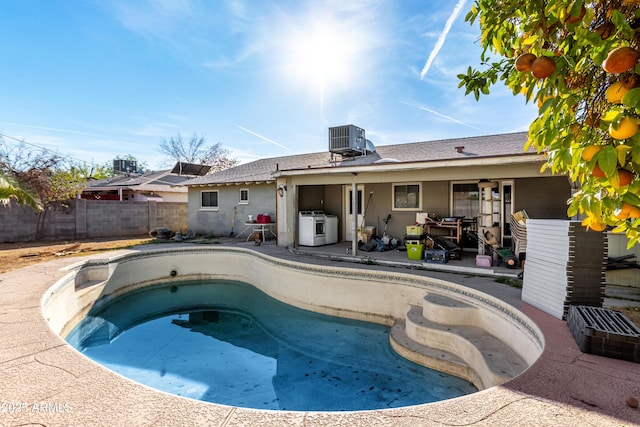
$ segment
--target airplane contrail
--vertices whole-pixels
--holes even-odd
[[[241,126],[237,124],[234,124],[235,126],[244,131],[261,139],[284,149],[288,151],[292,151],[287,147],[282,145],[268,138],[250,130]]]
[[[442,47],[451,28],[455,20],[464,6],[467,0],[459,0],[454,9],[452,13],[446,21],[445,26],[427,60],[421,72],[420,77],[421,81],[423,79],[431,67],[432,63]]]
[[[472,126],[450,116],[445,115],[418,103],[411,103],[403,101],[400,101],[401,103],[433,114],[443,118],[473,129],[480,130],[479,128]]]

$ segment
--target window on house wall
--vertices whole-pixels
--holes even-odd
[[[404,210],[411,211],[419,211],[422,209],[421,190],[421,183],[396,184],[392,184],[393,204],[393,209],[400,211]]]
[[[218,191],[201,191],[201,208],[208,209],[218,209]]]
[[[240,196],[239,203],[242,204],[248,204],[249,202],[249,189],[241,189],[240,192]]]
[[[471,183],[452,183],[452,210],[451,215],[456,216],[463,217],[467,219],[475,219],[479,214],[479,191],[477,182]]]
[[[361,215],[363,211],[362,208],[362,196],[363,190],[357,190],[357,215]],[[353,202],[352,197],[353,193],[351,189],[350,189],[348,193],[348,203],[349,209],[348,214],[351,215],[353,214]]]

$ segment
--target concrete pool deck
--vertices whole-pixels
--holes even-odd
[[[0,426],[34,425],[63,426],[109,425],[162,425],[267,426],[276,425],[299,426],[430,426],[453,425],[496,426],[621,426],[640,425],[640,409],[630,407],[625,400],[630,397],[640,399],[640,364],[585,354],[580,352],[564,321],[555,318],[521,301],[518,289],[497,283],[490,277],[419,270],[405,270],[411,274],[434,277],[474,288],[501,299],[519,309],[535,322],[544,334],[546,345],[541,358],[518,377],[504,384],[468,396],[430,404],[388,410],[334,413],[260,411],[210,404],[169,395],[130,381],[98,365],[82,356],[49,328],[42,311],[42,300],[52,284],[68,273],[61,268],[87,258],[73,257],[41,264],[0,275]],[[355,264],[324,257],[304,256],[270,244],[254,247],[250,248],[270,256],[306,263],[364,269],[388,269],[388,266]],[[157,245],[146,245],[138,250],[157,249]]]

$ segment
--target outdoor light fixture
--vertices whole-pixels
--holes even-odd
[[[284,193],[287,189],[286,185],[280,184],[278,187],[278,193],[280,197],[283,197],[284,195]]]

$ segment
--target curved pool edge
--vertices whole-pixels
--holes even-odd
[[[610,414],[622,415],[626,421],[630,419],[629,410],[617,406],[601,404],[597,412],[585,404],[566,402],[567,391],[556,388],[571,382],[557,378],[565,369],[547,369],[550,361],[561,366],[557,356],[567,347],[566,342],[556,343],[560,323],[531,306],[525,307],[530,318],[543,328],[545,338],[552,337],[551,347],[527,372],[514,381],[463,397],[429,404],[388,410],[336,413],[258,411],[224,406],[191,400],[159,392],[128,380],[98,365],[79,354],[50,329],[40,308],[43,298],[47,298],[49,288],[80,263],[101,258],[93,257],[56,260],[0,275],[3,297],[0,301],[0,369],[3,374],[3,401],[27,405],[28,411],[0,412],[0,423],[9,425],[31,423],[53,425],[181,425],[289,425],[302,426],[339,425],[362,426],[415,425],[433,426],[452,423],[474,425],[512,425],[517,418],[519,425],[575,425],[576,420],[583,419],[602,425],[620,425],[620,419]],[[593,368],[602,365],[590,360],[590,367],[584,370],[585,382],[590,378],[600,382],[607,366],[593,374]],[[639,381],[632,374],[629,380],[613,382],[616,390],[623,393]],[[532,377],[538,382],[556,382],[558,387],[546,387],[542,390],[526,381]],[[571,358],[572,378],[580,366]],[[127,250],[108,258],[113,259],[137,251]],[[45,410],[33,410],[32,404]],[[634,364],[622,363],[625,368]]]
[[[309,264],[283,260],[243,248],[192,247],[175,249],[159,249],[127,254],[109,259],[87,261],[71,267],[69,274],[55,284],[42,302],[44,312],[53,330],[63,337],[92,309],[98,308],[127,292],[156,284],[198,279],[221,279],[247,283],[276,299],[297,307],[325,314],[390,325],[406,320],[407,332],[392,329],[391,339],[393,348],[403,356],[434,369],[455,375],[473,383],[480,390],[503,383],[518,375],[535,361],[544,348],[544,338],[533,322],[513,307],[487,294],[448,282],[391,271],[375,271]],[[474,309],[474,318],[466,320],[453,313],[431,328],[415,325],[408,316],[411,311],[426,305],[426,299],[431,293]],[[474,341],[450,331],[457,327],[458,331],[470,330],[469,324],[473,325]],[[432,347],[439,356],[425,358],[418,349],[424,346]],[[478,333],[496,337],[490,349],[477,337]],[[400,335],[404,338],[397,341],[393,335]],[[437,326],[447,326],[445,331]]]

